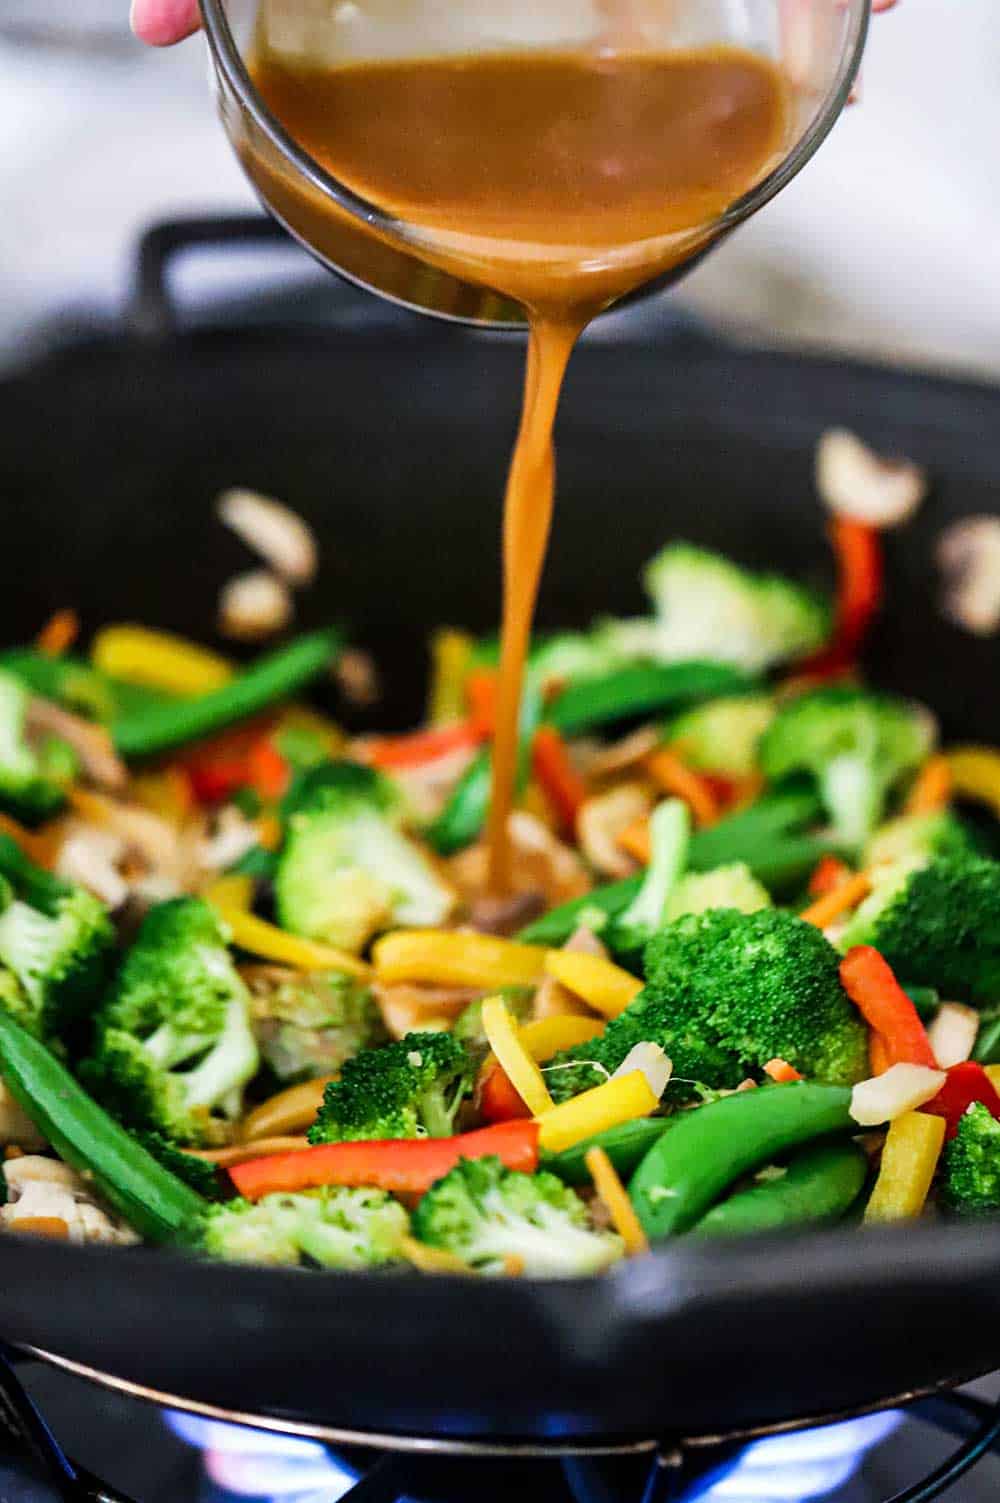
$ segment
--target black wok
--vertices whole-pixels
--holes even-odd
[[[340,1429],[499,1439],[602,1441],[704,1433],[833,1413],[984,1372],[1000,1364],[1000,1226],[914,1226],[883,1234],[843,1232],[747,1245],[666,1248],[603,1279],[573,1283],[315,1275],[204,1266],[152,1251],[117,1252],[0,1239],[0,1335],[131,1383],[227,1410]],[[379,654],[389,692],[381,723],[402,725],[419,710],[425,628],[443,621],[488,628],[497,614],[499,494],[516,413],[521,350],[517,342],[403,322],[397,332],[232,332],[99,339],[45,359],[0,385],[0,492],[4,513],[2,640],[25,639],[52,608],[75,603],[88,625],[130,617],[209,637],[218,587],[246,557],[210,516],[215,493],[237,482],[278,494],[314,521],[324,541],[322,579],[302,611],[303,621],[342,618]],[[578,623],[598,612],[640,609],[637,569],[661,542],[675,534],[725,548],[741,560],[830,579],[811,471],[813,444],[824,427],[840,422],[931,467],[935,492],[915,524],[890,539],[889,604],[869,653],[872,677],[934,704],[948,734],[1000,740],[996,643],[973,641],[944,623],[936,610],[932,542],[946,519],[993,510],[1000,479],[1000,391],[832,360],[744,351],[684,334],[647,346],[585,346],[572,366],[559,428],[560,514],[541,607],[545,622]]]

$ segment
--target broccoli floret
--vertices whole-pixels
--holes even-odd
[[[364,1188],[326,1187],[309,1193],[272,1193],[253,1203],[240,1199],[210,1208],[199,1229],[197,1247],[211,1258],[274,1265],[312,1264],[331,1269],[360,1269],[391,1263],[401,1257],[401,1241],[409,1230],[407,1213],[400,1204],[382,1191]]]
[[[149,912],[96,1019],[94,1055],[81,1066],[81,1073],[97,1097],[122,1121],[136,1128],[156,1130],[173,1143],[197,1145],[226,1138],[228,1125],[241,1114],[243,1088],[256,1072],[260,1062],[249,1019],[249,995],[229,956],[225,929],[211,907],[197,898],[180,898],[157,905]]]
[[[648,945],[645,957],[646,987],[597,1039],[558,1054],[545,1072],[552,1096],[560,1101],[602,1081],[620,1065],[635,1043],[650,1041],[660,1044],[675,1065],[671,1090],[694,1081],[709,1088],[729,1088],[773,1058],[781,1057],[808,1078],[849,1085],[865,1077],[868,1067],[866,1030],[840,986],[837,953],[819,930],[783,910],[765,909],[746,915],[731,909],[714,909],[670,923]]]
[[[290,818],[287,837],[278,865],[275,887],[279,923],[292,932],[358,953],[377,932],[394,924],[433,927],[442,923],[453,907],[454,895],[422,852],[397,826],[402,811],[391,783],[368,769],[340,763],[340,769],[351,768],[350,776],[313,781]]]
[[[862,905],[840,943],[844,949],[856,944],[871,944],[879,950],[896,973],[910,983],[937,987],[943,995],[984,1006],[1000,1002],[1000,863],[974,856],[942,858],[918,869],[893,868]]]
[[[64,806],[67,788],[78,774],[79,764],[75,752],[66,742],[51,736],[31,739],[27,730],[27,718],[30,695],[25,686],[11,674],[0,670],[0,808],[32,827],[55,815]]]
[[[449,1033],[420,1032],[407,1034],[402,1040],[361,1053],[345,1063],[340,1078],[326,1085],[323,1104],[308,1135],[312,1144],[353,1139],[396,1139],[422,1136],[449,1137],[459,1106],[472,1087],[473,1065],[467,1049]]]
[[[784,578],[747,571],[718,554],[681,542],[666,547],[647,565],[643,580],[656,608],[655,620],[621,623],[617,635],[609,631],[610,645],[633,656],[647,656],[663,661],[704,659],[733,664],[754,672],[812,651],[826,641],[831,623],[828,604],[808,590]]]
[[[669,897],[666,907],[665,920],[669,923],[679,918],[717,908],[735,909],[743,913],[752,913],[772,906],[770,895],[745,863],[737,862],[702,873],[690,873],[681,878]]]
[[[547,1171],[531,1174],[507,1170],[497,1157],[462,1161],[423,1196],[414,1214],[413,1231],[419,1240],[455,1253],[475,1269],[485,1273],[503,1273],[507,1257],[518,1258],[528,1276],[570,1277],[600,1272],[622,1257],[624,1249],[620,1236],[594,1226],[582,1201],[569,1186]]]
[[[114,929],[102,903],[88,892],[35,867],[8,836],[0,836],[0,879],[5,897],[0,914],[0,973],[0,1002],[36,1037],[55,1042],[88,1011],[105,984],[114,942]]]
[[[938,857],[962,856],[976,853],[976,845],[968,828],[948,809],[928,813],[899,816],[880,827],[865,847],[862,863],[866,869],[902,864],[912,870]]]
[[[774,700],[767,694],[748,694],[717,699],[689,710],[673,720],[666,728],[667,739],[681,748],[686,761],[696,769],[737,777],[751,776],[759,767],[758,749],[761,738],[773,719],[775,712]]]
[[[832,822],[834,837],[853,848],[862,847],[883,815],[887,798],[899,780],[918,766],[932,749],[936,737],[932,720],[922,708],[907,701],[838,684],[802,695],[783,706],[760,742],[762,771],[773,781],[804,770],[815,778],[821,799]]]
[[[220,1199],[222,1188],[219,1171],[214,1163],[185,1152],[167,1139],[160,1133],[152,1131],[136,1131],[133,1135],[152,1157],[207,1200]]]
[[[251,993],[251,1023],[263,1059],[280,1082],[287,1084],[336,1072],[361,1049],[386,1042],[387,1036],[373,992],[355,979],[339,972],[297,972],[278,967],[260,966],[245,974]]]
[[[943,1200],[954,1210],[964,1215],[982,1215],[1000,1212],[1000,1124],[982,1103],[974,1103],[959,1121],[957,1134],[946,1147],[944,1155],[944,1171],[941,1187]]]

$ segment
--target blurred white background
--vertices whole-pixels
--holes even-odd
[[[848,113],[820,154],[791,187],[692,276],[675,295],[716,323],[748,331],[756,338],[815,342],[905,361],[1000,375],[1000,274],[997,269],[997,166],[1000,114],[997,0],[903,0],[900,9],[875,20],[865,67],[862,104]],[[112,17],[101,44],[69,49],[21,36],[0,41],[0,345],[69,302],[115,311],[126,293],[131,245],[142,226],[165,216],[248,208],[253,201],[213,116],[204,44],[199,38],[170,53],[147,53],[127,36],[126,0],[120,2],[120,26],[114,25],[114,0],[57,0],[63,15]],[[44,29],[48,0],[0,0],[0,25],[14,13],[27,18],[28,31]]]

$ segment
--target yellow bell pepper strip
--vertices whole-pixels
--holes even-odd
[[[230,929],[233,943],[242,949],[261,958],[285,964],[301,970],[334,970],[366,979],[371,975],[370,967],[355,956],[329,946],[292,935],[248,912],[225,902],[213,902],[213,906]]]
[[[933,1179],[944,1141],[946,1124],[943,1118],[912,1110],[891,1123],[884,1145],[879,1176],[865,1212],[865,1222],[870,1224],[917,1218],[922,1211]]]
[[[98,670],[123,681],[181,696],[195,696],[210,692],[229,682],[234,672],[232,665],[220,656],[183,638],[137,625],[125,624],[105,627],[95,635],[91,650],[91,660]]]
[[[945,754],[952,779],[952,789],[955,796],[968,798],[985,803],[1000,817],[1000,750],[983,746],[967,745],[952,748]]]
[[[452,1274],[474,1275],[475,1271],[465,1261],[449,1250],[430,1246],[409,1235],[404,1235],[400,1240],[399,1249],[406,1261],[422,1273],[435,1275]]]
[[[482,1026],[491,1049],[507,1078],[531,1113],[538,1116],[552,1109],[553,1103],[538,1065],[519,1039],[517,1027],[501,997],[492,997],[484,1000],[482,1007]]]
[[[472,660],[474,641],[468,634],[450,629],[442,629],[433,634],[430,646],[432,665],[427,717],[430,724],[438,726],[464,718],[466,714],[464,682]]]
[[[546,960],[546,972],[608,1019],[619,1015],[643,989],[643,981],[603,957],[563,949],[550,951]]]
[[[984,1067],[986,1074],[994,1088],[1000,1093],[1000,1065],[988,1065]]]
[[[526,945],[479,933],[429,930],[408,930],[390,934],[377,941],[373,949],[373,964],[378,981],[385,983],[408,981],[430,984],[481,987],[486,990],[535,985],[544,977],[547,951],[541,947]]]
[[[561,1153],[584,1139],[627,1121],[650,1115],[660,1105],[642,1071],[636,1071],[591,1089],[537,1116],[540,1149],[547,1154]]]
[[[588,1042],[603,1031],[604,1023],[596,1018],[573,1015],[555,1015],[523,1024],[519,1030],[519,1040],[535,1062],[543,1063],[562,1050]]]
[[[321,1105],[326,1085],[336,1077],[331,1074],[294,1085],[273,1095],[252,1110],[242,1122],[240,1136],[246,1142],[293,1134],[301,1133],[313,1123]]]
[[[649,1242],[623,1184],[605,1150],[597,1145],[586,1151],[585,1162],[597,1192],[608,1211],[614,1228],[622,1238],[628,1256],[635,1256],[649,1251]]]
[[[219,911],[232,910],[249,913],[252,909],[254,896],[254,882],[251,876],[239,873],[230,873],[215,879],[201,894],[203,898]]]

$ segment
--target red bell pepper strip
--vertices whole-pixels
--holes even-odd
[[[472,672],[467,676],[464,688],[471,721],[479,727],[484,736],[491,736],[495,727],[496,717],[498,677],[495,671],[481,669]]]
[[[269,727],[258,724],[252,727],[242,727],[226,735],[204,742],[183,759],[181,765],[187,775],[195,799],[202,804],[216,804],[224,801],[243,788],[254,788],[267,802],[281,798],[288,785],[290,774],[288,763],[269,739]]]
[[[370,1186],[398,1194],[421,1194],[463,1160],[497,1155],[508,1169],[534,1172],[538,1163],[538,1125],[532,1120],[499,1123],[488,1128],[446,1138],[338,1142],[252,1160],[228,1169],[237,1191],[250,1201],[275,1192],[292,1193],[327,1185]]]
[[[994,1118],[1000,1120],[1000,1097],[981,1064],[968,1060],[949,1069],[945,1083],[937,1095],[919,1110],[945,1118],[947,1124],[946,1137],[951,1140],[957,1133],[960,1119],[973,1103],[983,1103]]]
[[[919,1064],[934,1069],[938,1067],[926,1030],[911,1000],[899,985],[889,965],[878,951],[870,946],[857,946],[850,950],[840,963],[840,977],[845,990],[871,1028],[880,1035],[884,1045],[885,1069],[897,1063]]]
[[[472,719],[440,727],[433,727],[404,735],[378,738],[368,743],[367,756],[372,765],[387,771],[417,768],[460,750],[474,751],[485,738],[485,731]]]
[[[537,730],[532,747],[532,762],[534,772],[544,793],[564,832],[572,832],[579,811],[587,796],[586,784],[574,766],[563,738],[555,728],[543,725]]]
[[[479,1090],[479,1111],[484,1120],[493,1123],[529,1118],[532,1114],[499,1063],[494,1061],[482,1078]]]
[[[852,519],[839,517],[831,521],[829,534],[838,562],[838,589],[834,632],[831,642],[802,665],[808,673],[834,676],[855,662],[881,603],[884,568],[882,544],[878,530],[869,525]]]
[[[839,858],[830,853],[822,857],[813,871],[808,884],[808,891],[811,896],[821,897],[840,887],[852,874],[851,868]]]

